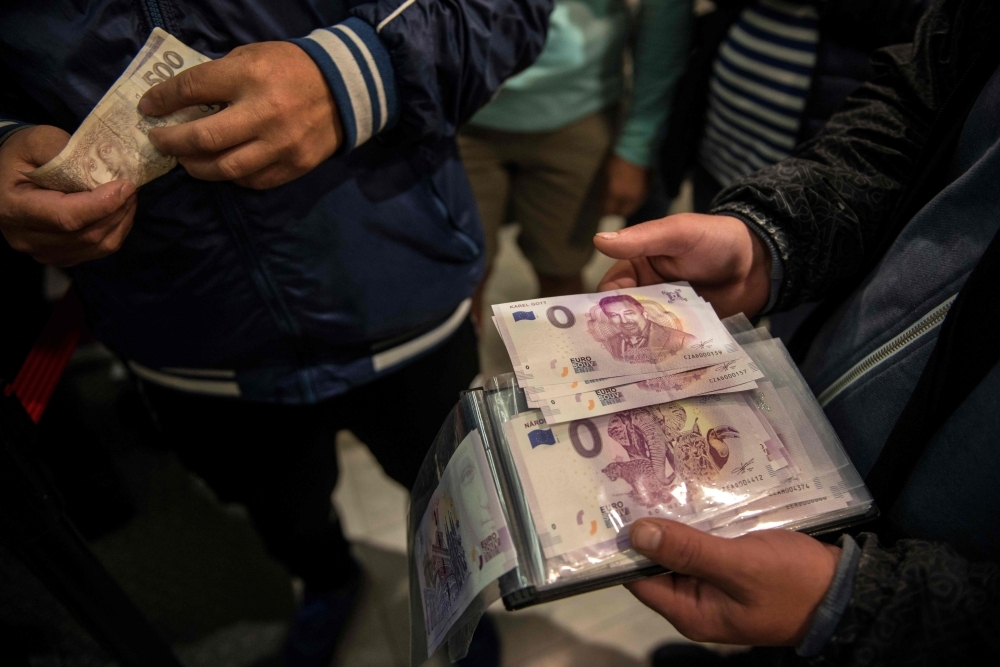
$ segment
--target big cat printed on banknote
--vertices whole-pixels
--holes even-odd
[[[715,510],[763,496],[770,489],[793,476],[788,461],[742,393],[695,398],[626,411],[600,417],[550,425],[538,411],[527,412],[504,424],[540,539],[547,557],[593,547],[600,553],[623,550],[618,544],[632,522],[648,516],[670,518],[688,523],[706,518]]]

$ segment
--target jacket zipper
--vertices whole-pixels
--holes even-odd
[[[145,0],[145,2],[150,19],[153,24],[153,27],[158,27],[162,29],[166,29],[165,22],[159,0]]]
[[[300,369],[305,366],[306,355],[301,343],[301,328],[290,312],[264,263],[256,251],[231,192],[230,184],[220,183],[218,189],[225,218],[232,233],[238,249],[250,266],[252,279],[266,306],[283,334],[291,340]],[[310,378],[299,372],[301,397],[308,403],[316,402],[316,394]]]
[[[939,326],[944,319],[957,295],[954,295],[933,309],[912,325],[865,357],[819,394],[818,399],[820,405],[824,407],[852,384],[864,375],[890,359],[911,344]]]

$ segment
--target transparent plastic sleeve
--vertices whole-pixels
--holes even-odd
[[[500,597],[499,579],[516,571],[517,552],[511,530],[517,525],[508,519],[506,501],[491,453],[484,444],[489,437],[489,421],[484,414],[481,394],[466,393],[449,414],[423,463],[411,493],[407,534],[411,620],[411,665],[421,665],[441,647],[446,646],[450,660],[455,661],[465,656],[474,631],[487,607]]]
[[[673,402],[551,424],[529,402],[513,373],[490,378],[482,388],[466,392],[441,429],[413,491],[409,525],[414,664],[418,664],[436,649],[427,616],[438,608],[427,602],[430,566],[419,534],[450,473],[446,472],[474,431],[488,481],[494,485],[497,511],[517,563],[476,593],[454,618],[446,637],[451,657],[462,655],[485,607],[499,596],[508,609],[516,609],[637,579],[662,571],[660,567],[635,553],[628,541],[628,526],[646,515],[670,518],[728,538],[767,528],[786,528],[814,534],[839,529],[872,518],[877,512],[871,497],[815,398],[780,341],[740,316],[723,321],[729,334],[762,377],[748,389],[718,391]]]

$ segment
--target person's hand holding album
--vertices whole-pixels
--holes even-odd
[[[822,543],[806,535],[788,530],[766,530],[731,539],[714,536],[677,522],[660,519],[641,519],[630,528],[631,544],[638,552],[673,572],[626,584],[627,588],[643,603],[663,616],[686,637],[696,641],[762,646],[795,646],[801,643],[812,621],[813,615],[830,586],[840,557],[840,548]]]

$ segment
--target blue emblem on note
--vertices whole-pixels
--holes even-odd
[[[513,311],[513,321],[516,322],[522,320],[536,320],[535,315],[533,311]]]
[[[536,429],[528,433],[528,438],[532,448],[533,448],[543,445],[552,445],[556,444],[554,435],[551,429],[542,430]]]

